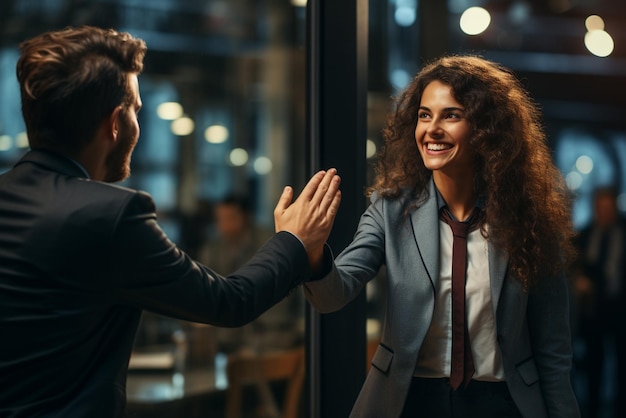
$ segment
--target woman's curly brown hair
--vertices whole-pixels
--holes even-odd
[[[507,251],[510,257],[509,268],[527,290],[542,276],[556,274],[564,269],[572,254],[571,242],[572,234],[569,194],[560,173],[553,163],[540,120],[540,112],[517,78],[506,68],[476,56],[449,56],[440,59],[426,66],[399,97],[395,111],[390,115],[383,131],[384,142],[376,168],[376,181],[367,193],[377,192],[385,198],[399,199],[406,189],[410,190],[414,205],[419,204],[418,197],[425,198],[432,172],[426,168],[418,150],[414,134],[418,116],[418,109],[424,89],[430,82],[439,81],[450,86],[457,101],[464,106],[473,134],[469,142],[476,152],[474,187],[478,196],[485,200],[484,222],[488,225],[488,232],[483,229],[486,238]]]

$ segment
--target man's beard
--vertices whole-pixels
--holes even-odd
[[[120,136],[117,145],[107,157],[106,162],[106,173],[104,181],[107,182],[118,182],[130,177],[130,161],[135,142],[132,137]]]

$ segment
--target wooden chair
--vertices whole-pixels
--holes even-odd
[[[234,354],[229,356],[226,368],[228,380],[228,388],[226,394],[226,418],[242,418],[242,407],[246,401],[244,397],[244,390],[246,386],[254,385],[261,391],[273,398],[268,383],[282,381],[287,381],[284,400],[282,408],[281,418],[297,418],[303,389],[305,373],[305,365],[304,346],[296,349],[285,351],[269,352],[261,354]]]

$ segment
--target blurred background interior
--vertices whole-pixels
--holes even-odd
[[[21,115],[15,68],[20,41],[43,31],[84,24],[115,28],[145,39],[149,48],[140,85],[144,105],[140,114],[141,136],[132,161],[132,176],[122,184],[151,192],[159,210],[159,221],[171,239],[193,256],[226,275],[244,261],[273,231],[272,210],[285,183],[300,188],[307,178],[307,0],[1,0],[0,5],[0,172],[9,169],[29,147]],[[541,107],[553,154],[574,197],[574,227],[582,228],[592,219],[592,192],[597,186],[612,185],[618,189],[618,210],[626,212],[626,5],[620,0],[369,0],[366,131],[358,168],[347,162],[339,172],[365,167],[367,182],[371,180],[371,160],[381,143],[380,132],[394,97],[426,61],[444,53],[476,53],[514,69]],[[219,330],[212,327],[181,322],[145,312],[137,339],[128,382],[129,416],[180,417],[211,416],[287,417],[286,407],[295,416],[307,416],[303,348],[306,337],[305,304],[299,290],[253,323],[240,329]],[[376,340],[382,307],[383,278],[367,288],[367,337]],[[602,398],[609,401],[615,390],[609,372]],[[581,404],[585,403],[584,385],[576,383],[583,369],[573,375]],[[285,355],[281,368],[270,361],[277,351]],[[246,376],[236,370],[255,371]],[[584,355],[584,346],[575,348]]]

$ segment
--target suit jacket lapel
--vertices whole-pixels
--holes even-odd
[[[421,260],[425,267],[433,287],[436,288],[436,284],[438,280],[440,268],[439,261],[439,243],[440,239],[439,234],[439,217],[435,186],[431,179],[429,186],[429,194],[428,199],[411,214],[411,223],[415,240]]]
[[[411,214],[411,222],[415,240],[421,260],[425,267],[432,284],[435,289],[439,277],[440,267],[439,209],[437,203],[436,192],[434,183],[431,179],[429,186],[429,194],[428,199]],[[505,251],[489,242],[489,270],[493,312],[496,314],[499,301],[507,271],[509,256]]]
[[[496,315],[499,301],[504,281],[506,275],[509,257],[507,253],[500,248],[497,247],[490,241],[488,245],[489,259],[489,269],[491,292],[492,303],[494,315]]]

